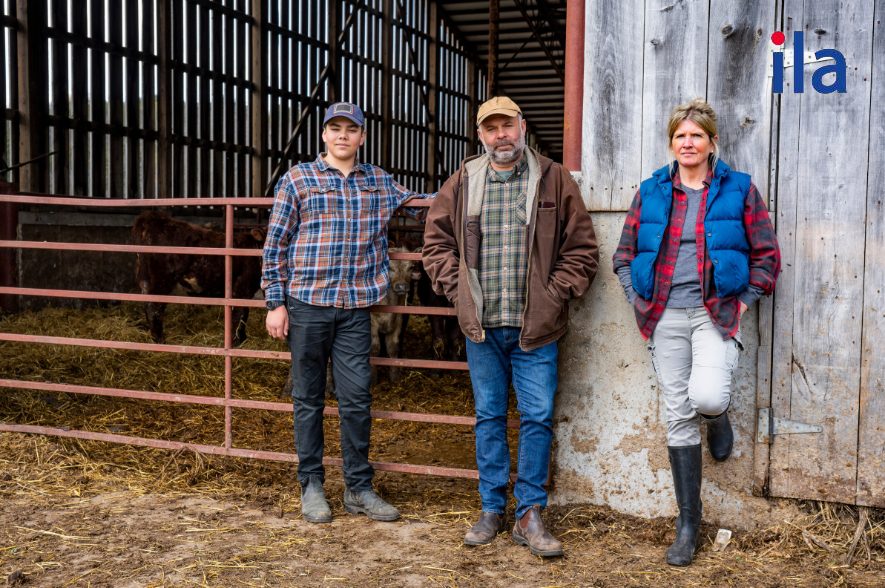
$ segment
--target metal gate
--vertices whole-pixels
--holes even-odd
[[[291,403],[250,400],[236,397],[232,384],[232,359],[242,358],[288,360],[290,354],[282,352],[239,349],[232,346],[232,329],[231,310],[234,306],[263,308],[263,301],[231,298],[232,260],[234,256],[262,255],[260,250],[238,249],[233,247],[234,207],[269,207],[274,201],[270,198],[187,198],[139,200],[119,199],[94,199],[0,194],[0,206],[8,204],[7,211],[21,204],[90,207],[123,207],[136,208],[203,205],[224,207],[226,242],[225,248],[140,246],[124,244],[82,243],[27,241],[10,239],[0,240],[0,249],[37,249],[145,253],[219,255],[225,258],[225,297],[163,296],[123,293],[0,286],[0,295],[35,296],[64,298],[224,306],[224,346],[213,347],[139,343],[45,335],[0,333],[0,341],[170,353],[224,357],[224,397],[217,397],[20,380],[0,377],[0,388],[7,388],[91,395],[163,402],[224,407],[224,443],[218,446],[55,427],[0,422],[0,431],[31,433],[110,442],[173,450],[182,449],[211,454],[291,462],[298,462],[294,453],[239,448],[233,444],[232,409],[237,408],[292,412]],[[372,418],[473,427],[476,418],[469,416],[393,411],[372,411]],[[376,470],[464,478],[478,478],[477,470],[401,463],[372,462]],[[396,366],[428,369],[467,370],[467,362],[371,357],[371,364],[378,366]],[[454,316],[454,308],[408,306],[376,306],[371,309],[377,312]],[[391,253],[391,259],[420,260],[420,253]],[[341,458],[325,457],[324,464],[341,466]],[[326,407],[325,416],[337,416],[337,407]],[[409,206],[426,207],[430,202],[415,200]],[[512,419],[508,421],[509,428],[518,428],[518,422]]]

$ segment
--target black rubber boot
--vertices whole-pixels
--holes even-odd
[[[728,416],[728,410],[715,417],[709,417],[705,415],[701,415],[705,421],[707,426],[707,439],[710,452],[713,458],[718,461],[724,461],[730,456],[733,446],[734,437],[733,432]]]
[[[667,564],[678,566],[686,566],[691,563],[697,549],[702,513],[702,505],[700,497],[701,483],[701,445],[676,447],[669,446],[668,450],[679,513],[676,523],[676,541],[667,549]]]

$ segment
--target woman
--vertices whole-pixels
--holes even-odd
[[[718,156],[717,118],[711,106],[699,98],[674,108],[668,124],[669,148],[676,161],[654,172],[641,186],[632,203],[613,262],[628,299],[633,304],[640,333],[647,340],[665,402],[668,428],[668,450],[679,512],[676,539],[666,552],[669,565],[690,565],[696,551],[701,518],[701,451],[700,420],[705,420],[710,454],[721,462],[732,452],[733,436],[727,413],[731,398],[731,379],[740,351],[740,317],[762,295],[772,293],[780,267],[780,252],[765,204],[749,175],[731,170]]]

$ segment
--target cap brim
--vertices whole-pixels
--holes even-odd
[[[327,124],[331,121],[337,118],[343,118],[351,121],[359,126],[364,126],[364,123],[359,120],[351,115],[340,113],[338,113],[328,117],[324,120],[323,125]]]
[[[490,117],[496,115],[502,115],[510,117],[515,117],[521,113],[517,110],[502,108],[497,108],[483,115],[477,119],[477,124],[481,124],[485,120]]]

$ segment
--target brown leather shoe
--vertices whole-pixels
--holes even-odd
[[[504,526],[505,520],[504,515],[490,512],[482,512],[479,519],[466,534],[464,538],[464,544],[472,546],[485,545],[491,543],[495,538],[497,534],[504,530]]]
[[[530,547],[531,554],[544,557],[551,557],[563,555],[562,543],[546,530],[540,514],[540,506],[534,505],[515,523],[512,533],[512,538],[517,544]]]

